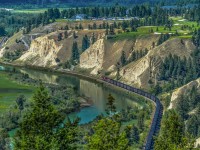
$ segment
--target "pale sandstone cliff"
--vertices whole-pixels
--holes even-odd
[[[68,30],[68,36],[64,38],[64,32],[66,32],[66,30],[58,30],[58,31],[50,33],[32,40],[30,47],[30,49],[22,55],[19,59],[14,62],[16,63],[44,67],[55,67],[59,65],[57,64],[63,63],[71,59],[71,54],[73,42],[76,41],[78,44],[79,52],[81,53],[82,40],[83,36],[88,35],[89,38],[91,38],[93,34],[97,40],[102,39],[104,35],[104,31],[86,31],[82,30],[78,31],[72,30]],[[59,33],[63,35],[61,40],[58,40],[58,37]],[[76,33],[76,38],[72,37],[74,32]],[[102,49],[102,47],[99,48]]]
[[[198,88],[199,93],[200,91],[200,78],[187,84],[177,89],[172,93],[171,102],[169,108],[170,109],[172,109],[174,106],[176,102],[176,100],[179,100],[177,99],[181,97],[180,96],[184,94],[194,86],[197,90]]]
[[[43,36],[45,37],[40,37],[32,41],[30,48],[25,54],[20,57],[17,61],[26,63],[26,64],[39,66],[48,67],[56,66],[57,64],[56,60],[58,57],[57,55],[63,46],[64,45],[60,45],[56,44],[55,40],[53,39],[49,39],[48,36]]]
[[[103,64],[105,52],[104,43],[104,39],[100,39],[98,40],[88,49],[81,55],[80,60],[80,67],[86,69],[92,69],[94,70],[90,73],[93,74],[97,74],[98,70],[104,69],[103,68]]]
[[[159,46],[150,51],[149,52],[146,56],[135,62],[133,62],[124,67],[123,68],[120,72],[120,75],[123,77],[120,79],[130,84],[136,85],[139,87],[146,87],[150,79],[153,79],[153,83],[155,79],[155,83],[156,81],[156,77],[158,74],[159,70],[159,66],[166,56],[167,57],[170,53],[173,55],[177,55],[183,58],[184,56],[187,57],[190,55],[191,51],[195,49],[195,48],[191,41],[189,40],[184,40],[183,43],[180,39],[176,38],[177,39],[171,39]],[[112,75],[116,75],[116,73]]]
[[[123,50],[126,54],[127,59],[128,58],[130,57],[133,50],[137,50],[138,51],[146,49],[151,50],[152,48],[152,43],[157,41],[158,40],[158,36],[153,36],[150,39],[145,37],[139,37],[136,39],[131,40],[129,39],[113,41],[111,40],[107,40],[103,38],[99,39],[94,45],[89,48],[82,54],[81,53],[80,62],[80,67],[84,69],[92,69],[91,74],[98,74],[98,71],[111,72],[116,71],[116,65],[119,61],[120,63],[120,58]]]

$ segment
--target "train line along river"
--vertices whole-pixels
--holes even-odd
[[[80,123],[80,124],[84,124],[90,122],[95,119],[98,115],[103,114],[105,114],[107,99],[108,95],[111,93],[116,100],[115,103],[118,111],[125,109],[129,106],[130,107],[137,106],[142,107],[145,105],[146,101],[141,97],[129,94],[127,93],[129,92],[120,92],[119,90],[115,90],[110,87],[106,86],[103,84],[97,82],[91,81],[74,76],[70,75],[65,75],[57,73],[52,73],[41,71],[31,69],[23,68],[16,68],[21,72],[29,75],[29,77],[33,79],[39,80],[39,79],[46,83],[55,84],[63,84],[75,86],[80,96],[85,97],[90,100],[92,105],[89,107],[85,107],[80,110],[80,111],[72,113],[68,116],[73,119],[77,117],[81,118]],[[0,69],[0,74],[2,73],[4,69],[6,70],[11,68],[13,67],[3,66],[1,64]]]

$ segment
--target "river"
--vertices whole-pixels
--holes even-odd
[[[20,72],[28,74],[30,78],[36,79],[40,79],[44,82],[47,83],[56,84],[60,84],[64,85],[65,84],[75,86],[78,91],[78,92],[81,96],[86,97],[92,101],[92,106],[83,108],[78,112],[71,113],[69,116],[72,119],[76,119],[74,118],[79,117],[81,119],[80,124],[84,124],[90,122],[95,119],[98,115],[103,114],[105,114],[105,112],[107,100],[109,93],[113,95],[116,100],[115,104],[118,111],[125,109],[129,106],[132,107],[137,105],[137,106],[141,107],[144,105],[144,101],[140,101],[141,97],[135,96],[134,97],[129,95],[129,94],[122,92],[118,90],[114,90],[100,83],[95,82],[86,80],[87,79],[81,79],[81,78],[69,75],[65,75],[57,73],[52,73],[41,71],[24,68],[17,68]],[[12,67],[0,66],[0,70],[13,68]]]

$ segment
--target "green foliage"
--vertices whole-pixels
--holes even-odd
[[[173,57],[171,54],[167,57],[165,59],[163,63],[160,67],[160,72],[159,79],[162,80],[171,81],[171,84],[175,84],[172,87],[172,88],[179,87],[193,80],[197,79],[200,75],[199,65],[200,51],[199,49],[197,49],[190,55],[192,56],[188,59],[184,58],[182,59],[179,57],[175,55]]]
[[[77,140],[75,139],[78,122],[72,123],[66,123],[64,127],[61,127],[61,124],[64,119],[64,116],[55,109],[51,101],[49,94],[42,84],[36,92],[33,97],[33,102],[31,105],[31,111],[27,113],[24,115],[22,123],[20,123],[19,130],[18,130],[16,135],[15,136],[15,149],[37,149],[41,150],[46,149],[64,149],[67,147],[70,149],[75,149],[73,144]]]
[[[126,56],[125,51],[122,51],[121,58],[120,59],[121,65],[122,67],[126,65],[127,60]]]
[[[195,140],[190,136],[185,134],[184,129],[184,123],[180,116],[173,110],[170,110],[165,113],[165,114],[162,121],[161,132],[160,134],[156,139],[154,147],[155,150],[170,150],[174,149],[179,150],[186,150],[193,149]]]
[[[62,33],[59,33],[58,36],[58,41],[60,41],[64,38],[63,37]]]
[[[107,109],[106,110],[107,114],[112,114],[116,112],[115,99],[111,94],[109,94],[108,99],[108,101],[106,105],[107,105]]]
[[[72,46],[72,50],[71,59],[73,61],[79,61],[80,54],[79,53],[78,45],[76,41],[75,41]]]
[[[192,38],[194,44],[198,47],[200,47],[200,29],[196,30],[195,30],[193,35]]]
[[[0,26],[0,36],[5,36],[6,33],[5,28],[4,26]]]
[[[151,93],[155,94],[156,96],[161,93],[162,93],[162,87],[158,84],[157,84],[151,88]]]
[[[128,140],[126,137],[126,133],[120,131],[120,127],[121,127],[120,123],[108,118],[104,119],[102,119],[97,122],[93,127],[92,129],[93,129],[94,134],[88,137],[88,141],[87,148],[91,150],[107,150],[105,149],[125,150],[129,149],[128,146]]]
[[[24,95],[20,95],[16,100],[17,105],[19,110],[22,111],[24,108],[24,104],[26,101],[26,99]]]
[[[170,38],[170,35],[168,34],[161,34],[161,35],[158,41],[157,45],[160,45],[166,41]]]
[[[129,139],[129,145],[138,144],[140,140],[140,135],[138,134],[140,134],[139,130],[136,126],[132,125],[134,126],[127,126],[125,129],[126,134],[128,139]]]
[[[144,111],[140,111],[142,112],[139,112],[138,116],[137,125],[142,132],[144,129],[145,123],[144,125],[145,121],[145,115]]]
[[[4,129],[0,128],[0,149],[3,150],[8,150],[9,148],[9,137],[8,132]]]
[[[148,53],[148,49],[143,49],[145,50],[135,51],[134,49],[131,55],[131,58],[127,61],[129,62],[136,61],[143,57],[144,56]]]
[[[90,47],[90,43],[89,39],[87,35],[85,35],[82,40],[82,50],[83,52]]]

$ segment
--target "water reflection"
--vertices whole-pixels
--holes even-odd
[[[30,78],[36,79],[39,80],[39,79],[46,83],[57,84],[65,85],[66,84],[71,85],[77,88],[78,93],[82,96],[86,97],[93,103],[92,107],[86,107],[82,109],[78,112],[70,114],[70,118],[74,119],[76,117],[80,117],[81,119],[81,124],[83,123],[87,123],[91,121],[96,118],[96,116],[101,114],[104,113],[105,115],[105,112],[107,100],[109,93],[113,95],[113,96],[116,100],[115,104],[118,111],[125,109],[129,106],[133,107],[134,105],[142,106],[141,102],[137,97],[135,98],[127,96],[127,93],[116,91],[106,87],[101,84],[81,79],[77,77],[67,75],[57,74],[40,71],[33,70],[29,69],[19,69],[20,72],[28,74]]]

